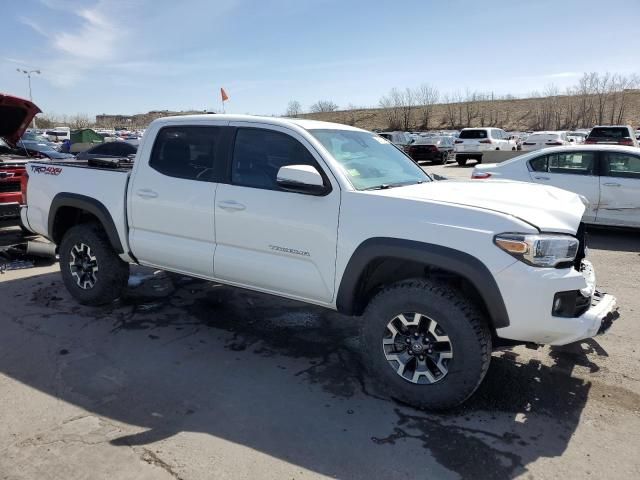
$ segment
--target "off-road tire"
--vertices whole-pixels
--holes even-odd
[[[94,306],[108,304],[120,297],[126,287],[129,276],[129,264],[121,260],[111,245],[102,227],[96,223],[83,223],[70,228],[65,234],[60,244],[59,251],[60,268],[65,286],[71,295],[81,304]],[[92,288],[84,289],[79,286],[70,269],[71,253],[74,246],[79,244],[85,244],[90,248],[97,261],[98,270],[95,274],[96,280]]]
[[[484,378],[490,363],[492,347],[491,336],[487,321],[476,306],[467,300],[462,292],[437,281],[426,279],[411,279],[395,283],[383,289],[370,301],[363,315],[362,332],[364,363],[379,389],[390,397],[418,408],[432,410],[444,410],[458,406],[471,396]],[[382,342],[388,322],[397,315],[406,312],[419,312],[431,318],[444,328],[451,342],[453,357],[450,361],[446,376],[434,384],[415,384],[403,378],[394,370],[385,357]]]

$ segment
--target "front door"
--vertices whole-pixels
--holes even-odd
[[[217,184],[213,180],[213,170],[219,149],[222,126],[172,126],[160,128],[153,146],[144,146],[153,150],[138,156],[140,162],[149,159],[147,164],[136,164],[129,191],[129,216],[130,242],[134,254],[141,263],[200,276],[212,277],[215,244],[214,201]],[[151,136],[155,132],[146,132]]]
[[[595,222],[600,193],[599,179],[597,175],[597,151],[567,151],[540,156],[530,161],[531,170],[530,175],[533,182],[553,186],[576,193],[583,196],[589,201],[590,205],[585,212],[584,220],[589,223]]]
[[[608,225],[616,225],[640,227],[640,155],[636,154],[619,152],[608,152],[603,154],[603,166],[600,181],[601,192],[599,209],[596,222]]]
[[[284,191],[277,185],[276,178],[279,168],[286,165],[312,165],[322,172],[327,170],[322,160],[301,135],[288,129],[274,126],[249,127],[243,122],[237,122],[234,142],[229,183],[219,185],[216,194],[216,232],[215,277],[221,281],[318,303],[330,303],[333,298],[340,191],[335,180],[331,192],[324,197]],[[326,174],[325,182],[332,182]]]

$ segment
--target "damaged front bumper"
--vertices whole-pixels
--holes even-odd
[[[501,290],[509,313],[510,325],[496,330],[497,335],[502,338],[527,342],[552,345],[564,345],[605,333],[619,316],[616,297],[597,291],[595,271],[589,261],[583,260],[579,269],[544,269],[527,266],[518,261],[500,273],[497,278]],[[584,308],[577,309],[573,314],[553,314],[553,304],[559,292],[574,293],[583,299]]]

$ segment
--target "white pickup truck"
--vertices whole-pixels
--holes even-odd
[[[58,244],[62,277],[71,295],[85,305],[107,304],[124,294],[131,262],[324,306],[352,316],[361,316],[363,363],[380,385],[392,396],[422,408],[443,409],[460,404],[474,392],[488,370],[492,349],[501,344],[526,343],[561,345],[603,333],[617,316],[615,297],[597,292],[593,270],[587,259],[581,218],[585,209],[580,196],[552,187],[517,182],[433,181],[417,164],[381,136],[349,126],[305,120],[228,115],[205,115],[156,119],[147,129],[133,163],[106,161],[30,162],[27,201],[21,212],[24,225]]]

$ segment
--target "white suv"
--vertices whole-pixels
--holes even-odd
[[[456,159],[459,165],[465,165],[468,159],[475,159],[478,163],[482,163],[482,153],[486,151],[495,150],[517,150],[517,143],[504,130],[497,128],[464,128],[455,142]]]

